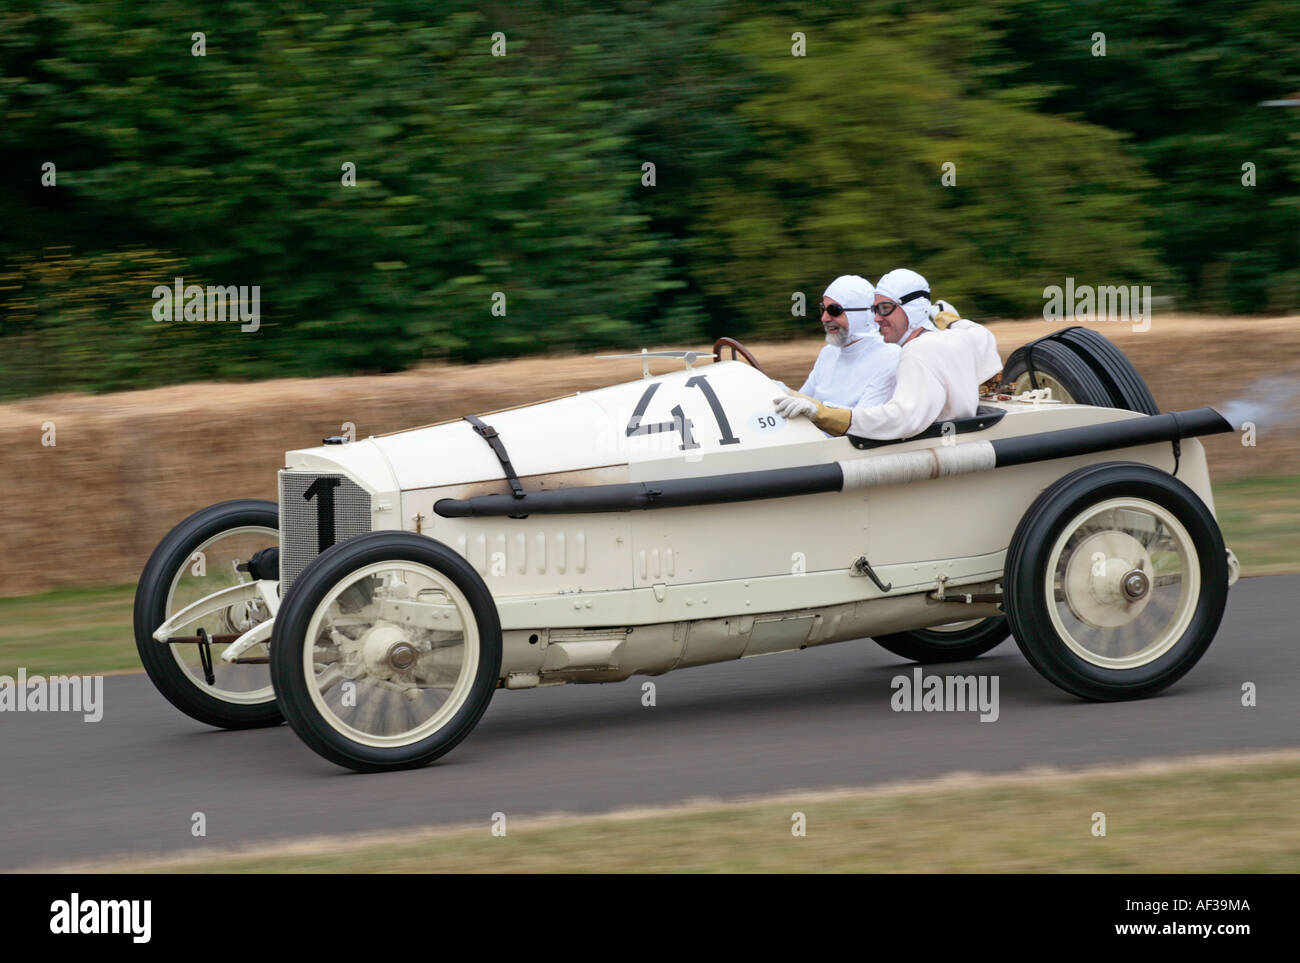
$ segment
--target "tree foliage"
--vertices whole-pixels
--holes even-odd
[[[63,390],[105,390],[182,381],[393,370],[427,359],[461,359],[807,331],[788,311],[795,290],[813,300],[832,276],[913,266],[974,317],[1036,313],[1045,286],[1072,275],[1084,282],[1157,284],[1209,306],[1253,310],[1293,306],[1298,268],[1295,112],[1253,107],[1300,86],[1295,25],[1280,0],[1182,5],[1165,0],[1117,12],[1102,4],[985,0],[955,11],[938,4],[645,0],[611,4],[524,0],[507,5],[377,0],[364,8],[245,0],[163,0],[147,5],[69,0],[32,9],[0,6],[0,143],[9,187],[0,197],[0,391],[9,397]],[[261,328],[153,320],[151,290],[180,276],[191,284],[260,286]],[[1093,20],[1110,32],[1107,58],[1088,56]],[[1258,164],[1259,188],[1240,186],[1241,161]],[[791,56],[793,32],[806,34],[807,56]],[[204,32],[205,56],[192,56],[194,31]],[[55,165],[56,187],[41,184],[45,163]],[[942,185],[943,164],[954,164],[956,185]],[[492,56],[495,33],[504,34],[506,56]],[[344,164],[355,165],[355,186],[343,185]]]

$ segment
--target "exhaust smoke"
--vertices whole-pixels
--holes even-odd
[[[1219,413],[1238,431],[1246,423],[1253,423],[1258,429],[1273,428],[1300,423],[1300,371],[1290,375],[1274,375],[1261,378],[1251,383],[1239,397],[1214,406]]]

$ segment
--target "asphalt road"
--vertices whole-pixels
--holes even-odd
[[[490,823],[491,814],[596,813],[620,808],[806,789],[871,785],[959,772],[1006,772],[1033,766],[1072,767],[1162,757],[1300,746],[1300,575],[1243,580],[1232,591],[1224,624],[1205,658],[1186,678],[1155,699],[1123,704],[1082,704],[1037,676],[1010,640],[981,659],[926,671],[998,675],[1001,716],[982,724],[975,713],[892,712],[890,679],[913,668],[867,640],[681,671],[656,678],[657,706],[641,705],[642,676],[617,684],[498,692],[477,730],[448,756],[423,770],[359,776],[334,767],[303,746],[288,728],[224,733],[195,723],[166,704],[143,674],[106,678],[104,719],[92,725],[65,713],[0,713],[0,869],[276,839],[443,823]],[[1242,683],[1258,686],[1258,706],[1241,706]],[[191,836],[192,815],[205,813],[207,837]]]

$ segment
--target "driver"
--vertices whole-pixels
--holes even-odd
[[[857,405],[872,406],[888,400],[894,392],[895,371],[900,355],[899,347],[886,342],[873,318],[872,307],[874,288],[867,279],[855,275],[837,277],[827,288],[822,299],[821,321],[826,333],[826,346],[822,348],[808,377],[799,390],[777,400],[777,410],[788,417],[794,409],[807,413],[815,410],[818,402],[846,412]]]
[[[883,276],[875,288],[873,309],[885,341],[902,347],[893,395],[884,403],[855,405],[852,412],[819,404],[792,409],[786,417],[806,415],[822,430],[837,436],[852,430],[853,435],[875,439],[899,439],[914,436],[935,422],[971,417],[977,412],[981,384],[1003,370],[994,336],[983,327],[963,318],[941,317],[948,324],[940,331],[934,321],[939,306],[931,306],[929,284],[919,273],[905,269],[896,269]]]

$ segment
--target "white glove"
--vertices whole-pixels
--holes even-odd
[[[799,416],[811,418],[817,411],[817,406],[811,399],[790,395],[774,399],[774,404],[778,413],[787,418],[791,418]]]

